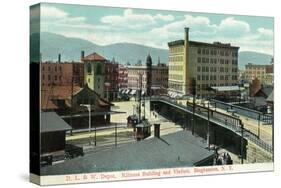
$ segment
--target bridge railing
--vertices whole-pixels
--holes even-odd
[[[257,135],[253,133],[249,130],[242,128],[242,120],[237,117],[234,117],[230,115],[211,109],[210,108],[196,105],[195,110],[195,114],[202,115],[200,116],[208,117],[208,110],[209,112],[209,118],[215,122],[221,123],[222,124],[230,129],[235,132],[241,134],[242,130],[243,129],[244,133],[244,137],[267,151],[272,153],[273,151],[272,145],[269,144],[263,140],[259,138],[258,137]],[[185,104],[178,102],[175,100],[171,99],[168,97],[160,96],[162,97],[152,97],[151,99],[155,100],[159,100],[166,101],[166,102],[174,104],[174,105],[182,108],[188,110],[191,114],[193,109],[193,108],[191,104]]]
[[[210,100],[215,103],[217,107],[225,110],[232,109],[236,111],[237,113],[245,116],[251,118],[258,120],[258,119],[260,115],[260,120],[263,122],[270,124],[272,123],[273,116],[270,114],[265,114],[261,112],[247,108],[231,104],[226,103],[218,100],[212,99]]]

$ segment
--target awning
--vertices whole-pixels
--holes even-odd
[[[129,89],[124,93],[129,94],[130,93],[130,89]]]
[[[219,92],[234,91],[239,91],[245,89],[242,87],[240,87],[236,85],[237,86],[215,86],[211,87],[212,89]]]
[[[133,89],[130,93],[132,95],[136,94],[136,90]]]

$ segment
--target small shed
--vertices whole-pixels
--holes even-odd
[[[64,158],[65,152],[65,139],[66,131],[70,130],[71,128],[63,119],[54,112],[41,112],[41,125],[40,129],[41,139],[41,143],[40,147],[41,158],[47,157],[49,158],[51,157],[53,162],[53,159],[58,158]]]
[[[135,127],[138,123],[138,119],[137,115],[131,115],[127,117],[127,127],[130,128],[135,128]]]
[[[136,125],[136,133],[135,131],[136,138],[135,136],[136,140],[140,141],[138,140],[142,140],[150,136],[151,134],[151,124],[145,119],[146,120],[142,120],[139,124]]]

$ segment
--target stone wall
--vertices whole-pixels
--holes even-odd
[[[249,141],[248,140],[247,151],[247,158],[245,162],[248,163],[257,163],[272,162],[272,154],[266,151],[253,143]]]

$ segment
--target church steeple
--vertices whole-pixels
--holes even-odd
[[[149,53],[146,60],[146,64],[147,68],[146,73],[147,75],[146,76],[147,80],[146,93],[147,96],[151,96],[152,94],[152,89],[151,91],[152,83],[152,59],[150,55],[150,53]]]
[[[150,55],[150,53],[149,53],[146,60],[146,64],[147,66],[151,66],[152,64],[152,59]]]

